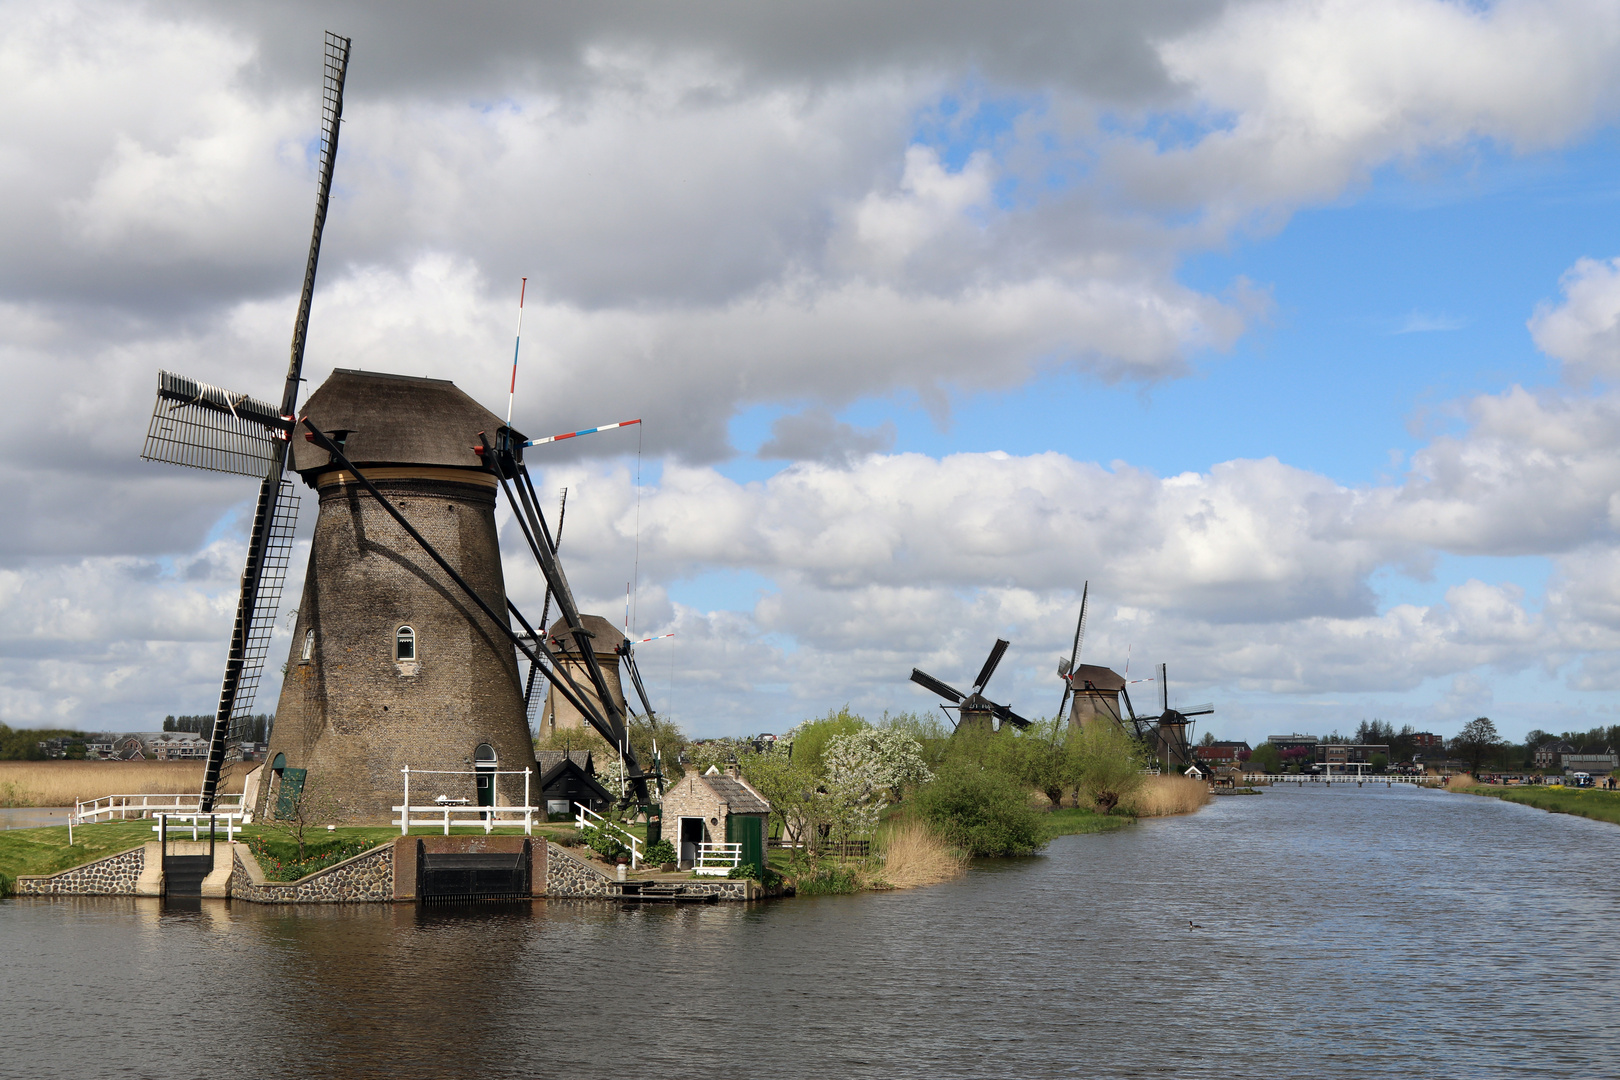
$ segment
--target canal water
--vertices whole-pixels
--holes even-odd
[[[1219,799],[1197,815],[1054,842],[1044,858],[981,864],[959,882],[914,891],[730,906],[631,909],[554,901],[472,912],[378,907],[275,909],[213,901],[188,910],[128,899],[0,902],[0,1075],[36,1077],[1141,1077],[1591,1077],[1620,1075],[1612,1013],[1620,954],[1620,827],[1439,791],[1340,786]]]

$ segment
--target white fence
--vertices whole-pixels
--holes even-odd
[[[489,777],[494,788],[496,778],[503,775],[519,775],[519,771],[475,770],[413,770],[406,765],[401,771],[404,777],[402,804],[391,807],[396,816],[392,821],[405,836],[411,827],[442,828],[444,835],[449,835],[452,827],[481,827],[487,834],[497,827],[522,825],[526,835],[533,835],[534,816],[540,811],[538,807],[530,805],[531,768],[520,771],[524,778],[524,806],[473,806],[470,800],[439,797],[434,803],[410,806],[410,779],[412,775],[461,776],[474,778]]]
[[[101,821],[148,818],[160,814],[173,815],[201,813],[201,795],[167,794],[141,794],[137,795],[113,795],[96,799],[76,802],[72,819],[75,825]],[[251,821],[242,804],[242,794],[216,796],[214,813],[221,815],[230,813]]]
[[[631,851],[631,869],[639,868],[643,860],[640,839],[623,827],[600,816],[582,804],[576,803],[575,823],[582,833],[588,829],[605,829]]]
[[[174,815],[158,813],[159,824],[152,827],[152,831],[165,838],[182,831],[189,825],[192,841],[201,839],[201,831],[205,826],[211,828],[216,824],[224,825],[227,843],[234,840],[234,835],[241,831],[244,815],[240,813],[191,813]]]
[[[724,876],[741,864],[742,843],[698,843],[697,854],[693,869],[697,875]]]

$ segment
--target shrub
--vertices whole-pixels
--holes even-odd
[[[767,887],[773,887],[781,883],[783,875],[768,867],[762,868],[756,863],[744,863],[729,870],[727,876],[731,879],[748,879],[760,882]]]
[[[645,856],[646,863],[657,865],[668,862],[676,862],[677,854],[673,844],[667,840],[662,839],[647,848]]]
[[[613,863],[620,857],[629,855],[629,850],[616,833],[600,828],[590,827],[582,831],[582,837],[586,845],[594,851],[606,862]]]
[[[1028,806],[1028,792],[1013,778],[968,764],[952,764],[943,769],[934,781],[921,789],[917,800],[919,812],[939,833],[944,840],[970,857],[1002,857],[1032,854],[1045,846],[1047,838],[1040,815]]]

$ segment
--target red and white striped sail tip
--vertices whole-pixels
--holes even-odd
[[[642,420],[638,418],[586,429],[530,440],[524,443],[524,447],[531,447],[618,428],[641,424]]]
[[[643,639],[635,643],[644,643],[652,641],[676,636],[674,632]]]

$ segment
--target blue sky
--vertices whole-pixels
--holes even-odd
[[[926,16],[811,7],[764,14],[690,3],[672,23],[596,9],[492,4],[482,20],[427,8],[398,19],[346,0],[316,10],[107,1],[94,9],[46,2],[1,26],[0,153],[21,166],[0,176],[0,243],[27,256],[0,270],[0,349],[20,415],[51,417],[69,449],[48,454],[31,433],[0,438],[0,562],[0,722],[139,728],[212,701],[232,611],[247,492],[133,462],[158,367],[266,397],[278,386],[307,238],[320,36],[327,18],[351,27],[357,45],[305,370],[314,386],[335,366],[449,378],[503,412],[517,280],[529,280],[516,420],[547,433],[641,415],[644,427],[536,449],[544,486],[571,488],[564,557],[583,605],[618,620],[632,578],[639,633],[672,633],[674,716],[695,735],[777,730],[845,703],[870,714],[932,705],[905,677],[912,666],[969,677],[997,634],[1014,640],[995,689],[1030,712],[1049,708],[1083,580],[1094,590],[1087,659],[1171,664],[1176,692],[1218,703],[1217,730],[1239,738],[1381,718],[1448,733],[1484,712],[1510,734],[1611,721],[1620,683],[1620,418],[1620,242],[1613,210],[1620,187],[1620,9],[1581,0],[1402,0],[951,9]],[[506,553],[508,592],[527,610],[542,599],[514,533]]]

